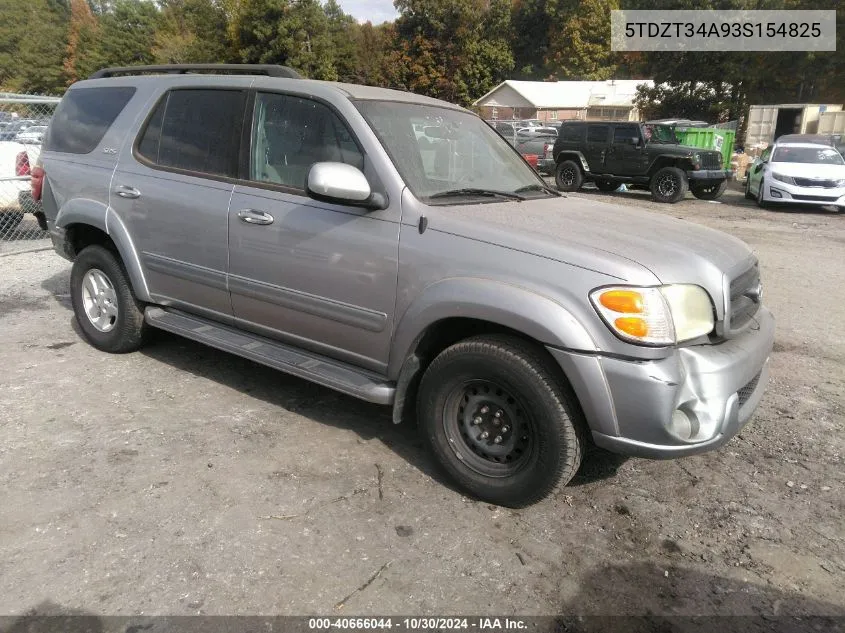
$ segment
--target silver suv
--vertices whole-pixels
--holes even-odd
[[[139,349],[150,327],[167,330],[365,400],[393,407],[395,423],[415,416],[425,440],[443,469],[469,494],[515,508],[536,502],[575,476],[588,442],[619,453],[660,459],[695,454],[723,445],[748,421],[763,394],[774,331],[773,317],[763,305],[758,261],[743,242],[719,232],[659,215],[561,195],[549,187],[498,134],[471,112],[442,101],[375,87],[304,80],[285,67],[173,67],[104,70],[68,89],[52,121],[41,158],[38,189],[55,249],[72,262],[71,289],[74,312],[84,335],[97,349],[118,354]]]

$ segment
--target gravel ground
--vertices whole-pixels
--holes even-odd
[[[739,437],[717,452],[675,461],[625,459],[594,450],[569,488],[530,508],[515,512],[467,499],[450,487],[422,449],[412,426],[390,424],[390,412],[162,332],[144,351],[119,357],[99,353],[79,339],[67,296],[69,264],[49,251],[0,256],[0,598],[0,614],[18,615],[34,609],[74,609],[96,614],[642,614],[845,615],[844,428],[845,418],[845,215],[833,211],[759,210],[732,190],[717,204],[690,199],[675,205],[657,205],[641,194],[582,193],[578,196],[613,198],[730,232],[748,242],[761,257],[767,302],[778,320],[771,383],[757,414]]]

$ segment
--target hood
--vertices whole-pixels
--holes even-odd
[[[793,177],[824,179],[833,179],[831,180],[845,179],[845,165],[822,164],[812,163],[801,163],[771,162],[770,167],[771,171],[777,173]]]
[[[707,288],[715,300],[723,294],[725,274],[731,279],[752,265],[755,259],[748,246],[740,240],[722,232],[657,213],[574,197],[562,197],[501,203],[440,207],[437,221],[431,228],[453,232],[471,239],[477,239],[597,271],[629,283],[640,284],[695,283]]]

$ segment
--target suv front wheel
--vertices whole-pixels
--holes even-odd
[[[686,193],[688,186],[688,181],[685,173],[682,169],[675,167],[662,167],[651,177],[650,188],[653,197],[656,201],[666,203],[674,203],[683,199]]]
[[[566,192],[570,192],[577,191],[581,186],[583,182],[583,176],[580,168],[577,163],[571,160],[566,160],[559,163],[556,168],[555,175],[556,184],[559,190]]]
[[[86,339],[97,349],[112,353],[124,353],[137,350],[142,344],[147,327],[144,321],[143,304],[134,297],[127,274],[121,261],[113,252],[102,246],[92,245],[83,249],[74,260],[70,278],[71,301],[77,321]]]
[[[572,478],[580,465],[584,444],[584,423],[574,396],[548,357],[529,343],[511,336],[481,336],[465,340],[446,349],[428,367],[419,386],[418,419],[425,440],[443,468],[462,489],[483,500],[509,507],[523,507],[538,501]]]

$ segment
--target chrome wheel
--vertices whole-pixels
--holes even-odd
[[[118,316],[118,306],[116,293],[113,285],[109,278],[99,269],[93,268],[85,273],[82,281],[81,296],[83,309],[90,323],[98,330],[102,332],[109,332],[115,327]]]
[[[527,411],[517,398],[494,382],[483,380],[473,380],[455,388],[446,400],[443,415],[443,425],[450,447],[461,461],[477,473],[492,477],[509,477],[519,471],[526,463],[534,447],[534,425]]]
[[[671,198],[678,190],[680,185],[677,178],[672,174],[664,174],[657,180],[656,188],[660,195],[667,198]]]

